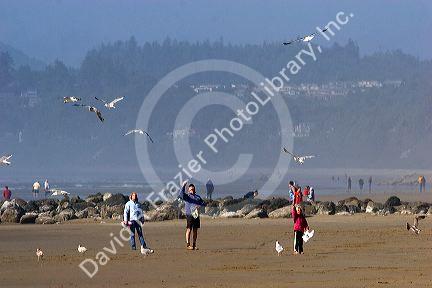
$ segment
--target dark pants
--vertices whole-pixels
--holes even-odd
[[[295,232],[294,243],[294,250],[299,253],[302,253],[303,251],[303,238],[302,240],[303,232],[301,231],[293,231]]]
[[[132,249],[136,249],[135,238],[135,230],[137,234],[142,247],[147,247],[143,236],[142,229],[140,225],[137,221],[131,221],[130,232],[131,230],[130,244],[132,248]]]

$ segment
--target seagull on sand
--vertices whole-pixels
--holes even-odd
[[[79,253],[85,253],[87,250],[87,248],[83,246],[82,246],[79,244],[77,249]]]
[[[279,257],[280,255],[284,249],[281,244],[277,241],[276,240],[275,249],[278,254]]]
[[[153,144],[154,142],[150,135],[145,131],[141,129],[133,129],[135,130],[131,130],[124,134],[124,136],[131,135],[129,134],[137,133],[141,135],[145,135],[144,134],[148,136],[149,139]]]
[[[36,255],[39,263],[40,259],[41,261],[44,255],[43,251],[41,249],[37,248],[36,251]]]
[[[421,219],[425,219],[426,217],[426,215],[416,215],[414,219],[414,221],[413,225],[411,225],[408,223],[406,223],[406,227],[408,231],[410,230],[414,232],[415,234],[419,234],[421,230],[418,227],[418,221]]]
[[[312,41],[312,39],[320,32],[325,32],[329,29],[327,28],[323,29],[319,29],[321,30],[318,32],[318,31],[308,35],[296,38],[296,39],[286,42],[283,43],[283,45],[288,45],[292,44],[296,42],[308,42]]]
[[[59,189],[54,189],[50,190],[52,192],[52,196],[57,196],[64,195],[62,196],[70,195],[70,193]]]
[[[110,102],[108,102],[102,99],[100,99],[96,97],[95,98],[95,99],[104,103],[105,103],[104,106],[108,109],[113,109],[117,108],[115,106],[115,104],[118,102],[124,99],[124,97],[119,97],[115,99]]]
[[[73,106],[79,107],[83,107],[87,108],[89,112],[97,113],[96,114],[97,116],[101,122],[104,122],[104,118],[102,116],[101,112],[96,108],[92,106],[81,104],[74,104]]]
[[[6,155],[8,156],[4,156],[0,157],[0,165],[7,165],[7,166],[11,164],[11,162],[9,161],[12,156],[13,155]]]
[[[298,156],[290,152],[285,148],[283,148],[283,152],[284,152],[291,155],[294,161],[300,164],[304,164],[304,163],[306,159],[310,159],[315,157],[314,155],[302,156]]]
[[[68,97],[63,97],[64,104],[65,103],[72,103],[76,102],[81,101],[81,98],[80,98],[73,96],[66,96]]]

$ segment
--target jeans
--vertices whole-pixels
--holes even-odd
[[[147,247],[143,236],[142,229],[141,225],[136,221],[131,221],[130,232],[131,230],[130,244],[132,248],[132,249],[136,249],[135,238],[135,229],[142,247]]]

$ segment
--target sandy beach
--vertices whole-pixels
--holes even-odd
[[[122,248],[117,245],[117,255],[106,254],[111,258],[105,266],[100,266],[97,274],[91,280],[77,265],[86,258],[95,259],[96,254],[106,246],[110,247],[111,233],[118,237],[121,226],[116,223],[92,223],[88,221],[76,220],[57,225],[0,225],[0,282],[3,287],[235,287],[432,287],[431,262],[432,219],[427,218],[421,222],[423,231],[419,236],[406,232],[405,221],[411,222],[413,217],[400,215],[376,216],[358,214],[351,216],[316,216],[308,218],[310,226],[317,231],[315,238],[305,245],[305,255],[292,255],[292,219],[217,219],[203,218],[199,239],[199,251],[186,251],[184,241],[184,220],[178,220],[145,224],[145,234],[147,242],[157,252],[147,257],[129,249],[127,242]],[[286,253],[278,257],[274,249],[274,240],[279,240],[286,249]],[[35,254],[36,247],[42,248],[45,254],[44,260],[38,263]],[[89,250],[84,256],[75,251],[79,243],[85,245]]]

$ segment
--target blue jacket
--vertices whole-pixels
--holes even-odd
[[[139,221],[143,220],[143,213],[141,208],[141,204],[139,202],[135,202],[131,200],[130,200],[125,204],[124,213],[124,221]]]
[[[195,209],[199,206],[206,206],[206,204],[199,195],[195,194],[186,193],[185,190],[185,186],[187,185],[184,185],[179,195],[179,198],[185,201],[185,212],[187,216],[190,216]]]

